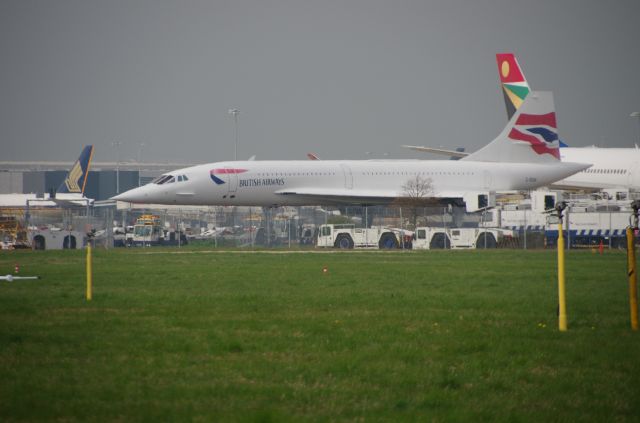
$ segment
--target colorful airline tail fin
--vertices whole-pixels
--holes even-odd
[[[84,194],[85,187],[91,162],[93,151],[93,145],[89,145],[84,147],[78,159],[74,164],[64,180],[57,190],[58,193],[79,193]]]
[[[496,56],[501,84],[508,116],[509,120],[513,116],[515,112],[521,105],[531,90],[518,63],[514,54],[510,53],[495,54]]]
[[[558,134],[553,96],[551,92],[531,92],[524,100],[500,135],[490,143],[481,149],[461,159],[472,161],[538,163],[543,162],[554,162],[560,159]]]

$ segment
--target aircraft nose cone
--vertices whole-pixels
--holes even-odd
[[[112,197],[111,196],[111,200],[130,202],[142,201],[145,195],[141,192],[140,188],[135,188],[125,192]]]
[[[111,200],[124,201],[129,201],[129,198],[126,192],[117,195],[110,198]]]

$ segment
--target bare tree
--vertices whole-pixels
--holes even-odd
[[[402,191],[401,195],[394,203],[401,207],[408,207],[411,211],[412,221],[414,228],[417,226],[417,219],[420,212],[420,209],[432,203],[434,199],[433,196],[433,187],[431,178],[426,178],[418,174],[414,177],[407,180],[407,181],[402,187]]]

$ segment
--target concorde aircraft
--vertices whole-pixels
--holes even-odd
[[[561,160],[571,162],[591,163],[591,167],[552,184],[552,188],[567,189],[589,189],[596,190],[610,188],[640,189],[640,150],[637,146],[633,148],[629,148],[569,147],[561,143],[560,154]],[[510,119],[526,98],[530,92],[530,87],[514,54],[510,53],[496,54],[501,85],[508,117]],[[465,157],[469,153],[425,146],[404,146],[414,150],[449,156],[455,158]]]
[[[116,200],[137,203],[195,205],[263,206],[356,204],[363,205],[387,204],[413,194],[407,191],[411,181],[427,181],[426,197],[457,204],[465,203],[467,211],[476,211],[486,207],[486,200],[492,192],[535,189],[587,168],[589,164],[561,162],[553,99],[551,92],[532,92],[498,137],[478,151],[458,161],[442,160],[326,160],[236,161],[210,163],[177,170],[165,174],[148,184],[113,197]]]

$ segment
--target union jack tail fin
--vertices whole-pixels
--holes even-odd
[[[57,190],[57,193],[79,193],[84,194],[87,179],[93,152],[93,148],[92,144],[84,147],[80,155],[63,181]]]
[[[531,90],[514,54],[510,53],[501,53],[496,55],[498,69],[507,113],[509,120],[513,116],[516,110],[520,107]]]
[[[552,92],[538,92],[532,91],[524,100],[522,104],[516,111],[500,135],[487,145],[479,150],[460,160],[496,162],[515,162],[530,163],[553,162],[560,160],[559,143],[553,97]]]

